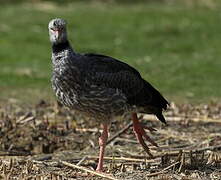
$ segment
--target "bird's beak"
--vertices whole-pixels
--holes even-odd
[[[58,40],[60,36],[60,31],[59,30],[55,30],[54,32],[55,34],[55,38]]]

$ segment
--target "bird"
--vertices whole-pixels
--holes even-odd
[[[50,21],[48,25],[49,36],[52,47],[52,79],[51,77],[52,88],[59,102],[69,108],[77,111],[96,120],[100,125],[102,129],[102,132],[98,142],[99,146],[99,157],[96,171],[100,172],[104,171],[103,163],[106,144],[108,139],[110,125],[114,118],[128,114],[132,116],[133,128],[136,138],[143,148],[152,158],[153,156],[144,140],[148,141],[155,146],[159,146],[146,134],[145,129],[154,130],[153,128],[144,126],[138,118],[137,113],[154,114],[161,122],[166,123],[165,119],[162,112],[168,108],[169,104],[167,100],[148,82],[142,78],[140,74],[136,69],[124,62],[106,55],[91,53],[77,53],[72,47],[68,38],[67,27],[67,23],[64,19],[56,18]]]

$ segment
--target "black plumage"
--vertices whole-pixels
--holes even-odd
[[[121,90],[125,95],[127,99],[127,103],[131,106],[137,106],[138,109],[143,109],[142,112],[147,113],[155,114],[161,121],[165,123],[165,120],[162,115],[162,110],[166,110],[168,103],[166,99],[149,83],[143,79],[138,71],[132,67],[127,64],[108,56],[101,55],[97,54],[85,54],[79,57],[81,62],[84,61],[84,72],[87,73],[87,78],[91,77],[92,82],[97,85],[102,85],[108,88],[112,88]]]
[[[107,124],[114,118],[125,113],[132,113],[132,117],[134,124],[134,130],[138,140],[147,152],[151,155],[147,147],[142,138],[142,135],[144,137],[153,144],[156,145],[145,133],[142,126],[138,121],[136,113],[138,112],[152,114],[156,115],[159,120],[166,123],[162,111],[167,109],[168,103],[166,99],[149,83],[143,79],[137,70],[125,63],[111,57],[98,54],[79,54],[74,52],[67,39],[66,24],[64,20],[60,19],[54,19],[49,24],[49,29],[50,39],[52,43],[52,59],[53,65],[52,86],[60,102],[65,105],[81,112],[94,118],[99,122],[103,124],[104,131],[101,137],[101,147],[99,163],[97,170],[102,170],[103,166],[103,154],[107,136]]]

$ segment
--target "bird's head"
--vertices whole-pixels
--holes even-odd
[[[54,19],[52,19],[49,23],[48,27],[49,31],[50,40],[52,44],[57,44],[62,43],[66,41],[67,41],[67,36],[66,25],[66,21],[62,19],[58,18]]]

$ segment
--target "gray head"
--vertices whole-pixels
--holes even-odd
[[[49,31],[50,40],[52,44],[58,44],[64,42],[68,41],[67,40],[67,37],[66,24],[65,20],[58,18],[54,19],[52,19],[49,23],[48,27]]]

